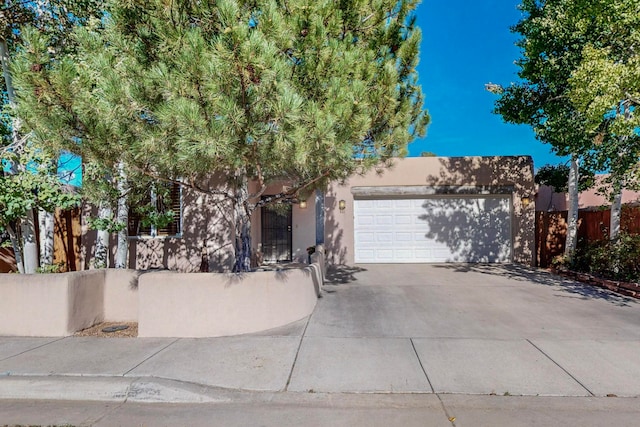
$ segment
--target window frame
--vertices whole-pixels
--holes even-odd
[[[183,186],[178,183],[174,183],[170,184],[177,187],[179,202],[178,216],[177,220],[178,224],[177,228],[178,232],[174,234],[158,234],[158,227],[152,224],[149,228],[149,232],[144,234],[140,234],[140,220],[138,217],[138,229],[136,234],[129,234],[129,228],[128,231],[128,239],[133,240],[160,239],[179,238],[183,238],[183,230],[184,222],[183,224],[184,202]],[[157,206],[158,201],[157,198],[157,194],[154,188],[152,187],[149,194],[151,201]],[[129,218],[131,218],[131,207],[129,207]],[[171,193],[174,192],[172,188]]]

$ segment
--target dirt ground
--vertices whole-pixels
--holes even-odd
[[[103,322],[86,329],[76,332],[74,336],[84,337],[85,336],[109,338],[122,338],[137,337],[138,333],[138,324],[133,322]],[[103,332],[104,328],[112,327],[115,326],[128,326],[128,329],[120,330],[113,332]]]

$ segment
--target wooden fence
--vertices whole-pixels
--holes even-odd
[[[79,208],[70,210],[57,210],[54,217],[54,264],[60,265],[62,271],[78,271],[80,267],[81,220],[81,210]],[[0,273],[4,273],[13,271],[17,271],[14,254],[12,248],[0,248]],[[36,234],[38,232],[36,223]]]
[[[538,267],[549,267],[553,258],[564,253],[567,227],[568,211],[550,212],[537,211],[536,216],[536,261]],[[579,211],[578,244],[584,244],[609,238],[610,210],[586,211]],[[640,207],[623,206],[621,217],[621,230],[633,234],[640,234]]]

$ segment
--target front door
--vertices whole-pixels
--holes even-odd
[[[279,206],[277,210],[271,209],[268,207],[262,207],[261,211],[262,245],[263,258],[265,262],[286,262],[292,260],[292,208],[290,204],[285,206]]]

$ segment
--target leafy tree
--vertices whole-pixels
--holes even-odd
[[[627,188],[637,181],[637,165],[640,158],[640,116],[637,111],[640,101],[640,54],[637,49],[640,39],[640,3],[634,0],[597,0],[586,3],[580,2],[582,7],[574,9],[575,19],[583,25],[594,21],[599,29],[598,39],[586,43],[582,49],[582,60],[570,79],[571,89],[570,96],[576,108],[586,115],[589,130],[597,135],[598,145],[597,151],[601,166],[611,172],[609,183],[614,187],[610,231],[610,239],[617,238],[620,228],[621,196],[622,188]]]
[[[574,250],[577,226],[578,162],[586,169],[592,171],[612,168],[618,191],[624,183],[622,179],[627,161],[634,162],[632,153],[623,151],[625,158],[621,161],[620,151],[606,117],[601,115],[597,121],[598,125],[594,127],[594,117],[574,102],[572,78],[588,57],[587,46],[606,48],[615,44],[623,45],[627,42],[618,36],[607,22],[611,17],[610,12],[619,2],[607,0],[524,0],[521,7],[525,17],[511,29],[522,37],[517,44],[522,48],[522,56],[517,62],[521,81],[505,88],[493,85],[500,97],[496,104],[496,111],[508,122],[531,125],[539,139],[550,144],[559,155],[571,155],[569,232],[566,246],[568,254]]]
[[[64,198],[60,188],[60,183],[53,179],[46,179],[41,173],[53,171],[48,166],[43,169],[39,166],[34,168],[39,170],[34,177],[33,155],[36,151],[26,136],[22,134],[21,121],[14,111],[15,95],[10,72],[11,57],[21,39],[21,26],[28,23],[41,32],[48,34],[52,42],[50,47],[53,52],[70,50],[65,35],[69,29],[82,22],[83,18],[97,11],[97,2],[93,0],[14,1],[6,0],[0,6],[0,61],[2,65],[2,113],[0,117],[0,157],[3,161],[2,178],[7,185],[0,188],[0,196],[11,209],[12,214],[5,213],[4,217],[5,221],[16,212],[20,212],[25,216],[13,218],[10,223],[3,223],[5,227],[10,227],[19,243],[14,239],[14,249],[20,261],[18,265],[27,273],[34,273],[39,261],[35,233],[35,221],[32,207],[48,206],[53,210],[52,203],[43,200],[44,195],[50,194],[53,200]],[[33,185],[32,181],[36,181],[40,192],[38,203],[34,203],[33,195],[18,190],[26,190]],[[36,157],[48,164],[55,160],[49,158],[43,160],[41,152]],[[9,168],[10,177],[6,177],[5,168]],[[17,251],[24,251],[24,264],[22,254]],[[22,209],[28,206],[32,208]]]
[[[587,2],[581,2],[583,7],[576,9],[577,19],[582,22],[596,21],[601,29],[599,36],[605,40],[589,41],[582,48],[582,60],[570,80],[572,89],[571,98],[575,106],[586,115],[590,129],[595,132],[600,132],[604,121],[611,133],[621,136],[636,137],[640,126],[640,115],[637,111],[640,101],[640,53],[637,48],[640,43],[640,3],[634,0],[594,0]]]
[[[0,174],[0,232],[6,231],[9,235],[14,251],[19,273],[27,273],[22,255],[24,251],[24,244],[20,237],[19,231],[29,212],[33,212],[33,208],[40,208],[50,212],[58,208],[66,209],[76,206],[79,201],[79,196],[69,191],[65,191],[61,188],[58,177],[52,170],[53,163],[45,153],[32,147],[26,147],[20,155],[21,161],[27,164],[27,171],[19,174]],[[5,158],[12,159],[12,152],[5,153]]]
[[[570,167],[566,164],[552,165],[548,164],[541,167],[536,174],[534,179],[536,184],[550,186],[556,193],[568,192],[568,183],[570,171]],[[592,187],[594,183],[594,174],[588,171],[580,176],[578,188],[580,192]]]
[[[586,119],[573,105],[568,96],[569,87],[568,80],[581,58],[581,50],[575,46],[583,46],[588,33],[567,27],[558,25],[558,17],[573,0],[524,0],[520,7],[524,15],[523,19],[511,29],[522,37],[516,44],[522,49],[522,57],[515,63],[520,67],[519,76],[522,80],[505,88],[496,85],[494,91],[501,96],[496,103],[496,113],[501,114],[504,120],[511,123],[531,125],[538,139],[551,145],[558,155],[571,155],[569,181],[569,209],[566,254],[570,255],[575,249],[577,237],[579,162],[592,148],[592,136],[586,131]]]
[[[222,0],[217,2],[181,1],[109,1],[106,18],[74,31],[75,54],[53,59],[46,49],[50,41],[37,31],[30,31],[22,54],[16,62],[15,73],[25,125],[45,144],[74,152],[113,171],[120,164],[131,183],[139,177],[169,181],[226,199],[234,211],[236,244],[235,271],[248,270],[250,255],[250,216],[257,207],[291,200],[326,185],[330,181],[343,179],[406,152],[406,145],[417,135],[422,136],[429,119],[422,107],[423,99],[416,75],[420,37],[413,15],[417,0],[328,1]],[[287,191],[261,199],[268,183],[287,182]],[[213,175],[228,177],[226,184],[212,189],[201,184]],[[250,194],[248,181],[258,182],[258,190]]]

